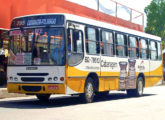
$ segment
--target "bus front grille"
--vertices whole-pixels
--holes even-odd
[[[40,77],[22,77],[21,80],[25,82],[43,82],[44,80],[44,78]]]

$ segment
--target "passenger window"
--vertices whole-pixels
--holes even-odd
[[[150,56],[151,60],[157,60],[157,47],[156,42],[152,41],[150,41]]]
[[[143,39],[140,39],[139,44],[139,48],[140,58],[144,59],[148,59],[148,44],[147,40]]]
[[[117,43],[116,48],[116,52],[118,56],[123,57],[127,56],[127,45],[126,36],[122,34],[116,34],[116,45]]]
[[[73,66],[78,64],[82,61],[84,56],[83,51],[84,53],[83,48],[83,32],[81,30],[73,29],[68,29],[68,62],[70,66]]]
[[[110,56],[114,55],[114,46],[113,37],[113,33],[111,32],[102,31],[102,40],[101,38],[102,42],[102,45],[101,43],[102,47],[102,54],[105,55]]]
[[[135,37],[131,37],[130,35],[129,39],[128,44],[129,42],[128,49],[128,53],[130,58],[137,58],[138,56],[138,51],[137,38]]]
[[[98,37],[97,34],[98,36],[98,30],[93,28],[86,28],[86,52],[89,54],[96,54],[100,53],[100,49]]]
[[[68,51],[78,53],[82,53],[83,51],[83,40],[82,31],[74,29],[69,29],[68,36]]]
[[[163,59],[161,57],[161,46],[160,42],[157,42],[157,50],[158,56],[158,60],[159,60]]]

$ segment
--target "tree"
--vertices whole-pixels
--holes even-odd
[[[158,36],[160,36],[162,39],[163,44],[165,40],[165,0],[152,0],[151,4],[149,5],[145,8],[145,12],[147,17],[147,27],[145,28],[145,32],[151,34]]]

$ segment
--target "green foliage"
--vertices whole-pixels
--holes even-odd
[[[150,34],[157,35],[155,36],[159,36],[163,39],[161,40],[164,41],[165,41],[165,0],[152,0],[151,4],[149,5],[145,8],[145,12],[147,16],[147,27],[145,28],[145,32],[149,33]],[[163,43],[165,42],[161,42]]]

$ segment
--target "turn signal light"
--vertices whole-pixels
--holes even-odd
[[[61,77],[60,80],[63,81],[64,81],[64,77]]]

